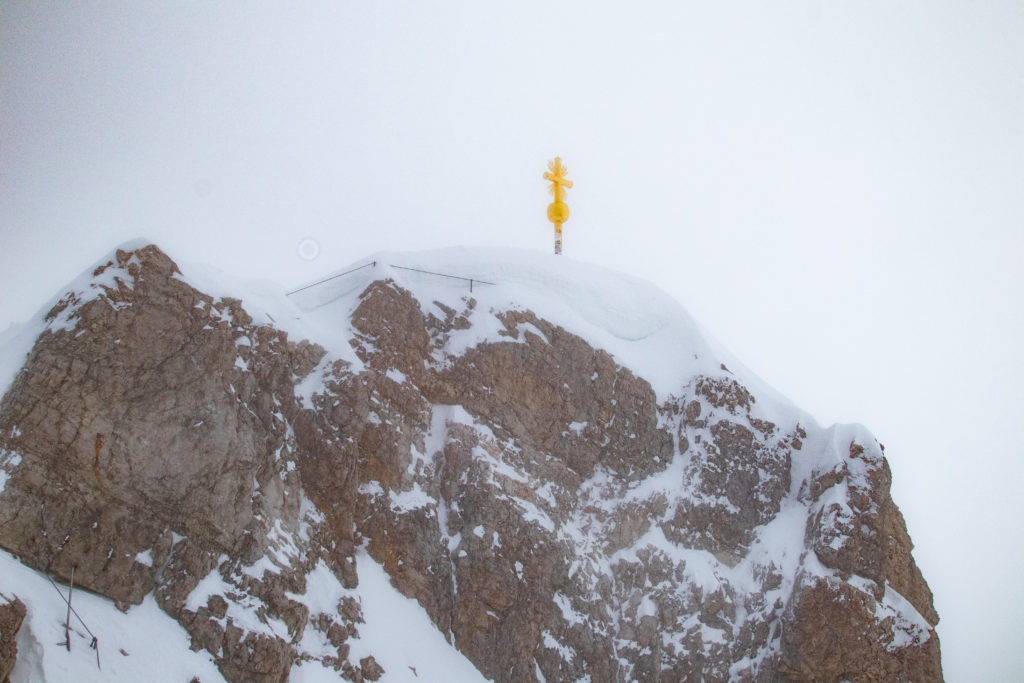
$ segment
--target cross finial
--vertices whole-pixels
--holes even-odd
[[[569,209],[565,201],[565,189],[573,187],[573,183],[565,177],[567,170],[562,161],[561,157],[557,157],[548,163],[548,172],[544,173],[544,179],[551,182],[549,189],[555,200],[548,206],[547,212],[549,221],[553,222],[555,229],[555,254],[561,254],[562,238],[562,224],[569,219]]]

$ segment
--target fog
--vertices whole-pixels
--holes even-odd
[[[484,244],[551,251],[544,172],[547,160],[561,154],[576,185],[569,191],[564,256],[647,278],[674,296],[748,367],[823,422],[864,422],[884,444],[894,474],[893,493],[916,545],[915,556],[935,596],[947,680],[1012,680],[1024,669],[1019,627],[1023,467],[1016,438],[1024,403],[1021,254],[1024,241],[1024,5],[1018,2],[638,2],[634,3],[534,2],[67,3],[7,0],[0,9],[0,329],[29,317],[74,276],[123,241],[145,235],[178,260],[208,262],[229,272],[297,286],[378,251]]]

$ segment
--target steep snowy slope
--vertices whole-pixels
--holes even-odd
[[[26,563],[76,581],[127,606],[156,604],[176,620],[229,680],[317,680],[317,676],[410,681],[443,668],[445,680],[850,680],[942,678],[931,595],[913,561],[905,525],[889,494],[889,472],[879,445],[862,426],[822,427],[752,375],[707,336],[679,305],[646,283],[571,260],[532,253],[473,249],[377,254],[289,296],[273,283],[241,283],[197,265],[179,269],[161,251],[139,243],[127,245],[70,285],[39,318],[7,334],[1,380],[11,385],[0,407],[0,544]]]
[[[6,552],[0,551],[0,573],[3,577],[3,599],[18,599],[27,606],[27,620],[17,633],[18,661],[10,675],[11,683],[115,681],[190,681],[194,676],[205,683],[224,680],[207,651],[192,652],[187,631],[158,607],[152,597],[122,613],[109,599],[87,592],[72,593],[72,603],[85,624],[72,614],[72,646],[69,651],[64,644],[67,585],[53,586],[45,575],[20,564]],[[324,610],[333,609],[343,595],[356,596],[365,618],[359,638],[351,641],[354,661],[374,653],[391,681],[438,680],[469,682],[485,680],[460,653],[456,653],[437,631],[421,608],[392,588],[381,568],[368,557],[360,558],[360,588],[348,591],[322,568],[307,577],[309,585],[303,602]],[[338,672],[315,661],[296,664],[290,672],[292,682],[338,681]],[[324,647],[314,639],[301,645],[307,652],[316,653]],[[249,628],[260,628],[259,615],[254,613]],[[97,637],[96,647],[92,647],[92,635]]]

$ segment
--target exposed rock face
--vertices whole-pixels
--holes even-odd
[[[0,603],[0,682],[9,683],[9,677],[16,663],[18,648],[16,638],[27,613],[25,605],[18,598]]]
[[[561,680],[942,680],[931,595],[911,556],[905,523],[889,495],[890,473],[877,442],[860,430],[774,423],[758,412],[756,398],[729,371],[696,377],[660,402],[650,384],[580,337],[526,310],[481,310],[475,299],[427,305],[390,280],[373,280],[351,314],[352,344],[361,365],[330,356],[324,348],[255,322],[236,299],[215,300],[188,285],[162,251],[151,247],[118,255],[98,272],[91,288],[62,300],[0,408],[0,464],[10,476],[0,496],[0,544],[31,565],[64,577],[76,566],[76,583],[130,605],[154,590],[162,607],[190,630],[194,647],[209,650],[229,680],[285,681],[296,659],[317,658],[351,680],[376,680],[385,672],[372,656],[350,661],[348,648],[362,618],[358,601],[344,597],[334,610],[313,613],[300,599],[316,572],[328,571],[349,589],[358,585],[357,547],[364,548],[487,678],[504,681]],[[300,643],[309,632],[334,649],[331,655],[309,653]],[[464,343],[483,318],[498,329],[495,337]],[[295,395],[300,381],[316,387],[307,400]],[[267,627],[246,630],[243,610]]]
[[[260,597],[269,613],[301,632],[307,615],[292,613],[283,592],[292,586],[255,581],[237,570],[262,556],[274,541],[274,528],[297,529],[306,523],[287,420],[298,412],[293,390],[295,377],[307,374],[324,352],[306,341],[296,344],[269,327],[255,327],[237,301],[212,299],[180,280],[174,263],[154,246],[132,253],[118,252],[115,260],[96,270],[97,285],[68,295],[48,315],[54,326],[42,335],[0,408],[0,449],[21,459],[0,499],[0,543],[30,565],[66,578],[76,566],[75,583],[127,605],[137,603],[155,589],[162,606],[189,628],[197,642],[218,656],[225,674],[250,680],[282,680],[295,657],[287,643],[209,619],[207,607],[188,610],[184,602],[200,579],[217,570],[237,589]],[[336,565],[343,561],[324,550],[325,560]],[[315,565],[318,553],[301,558]]]

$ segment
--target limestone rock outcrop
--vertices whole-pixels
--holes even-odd
[[[10,683],[10,675],[16,662],[18,653],[17,636],[27,613],[26,606],[16,597],[9,600],[4,598],[0,606],[0,683]]]
[[[889,494],[890,473],[878,443],[863,429],[818,426],[760,410],[757,396],[726,368],[693,376],[670,395],[658,396],[649,382],[583,337],[527,309],[487,307],[470,294],[429,301],[389,277],[370,277],[337,330],[351,354],[328,351],[325,339],[295,339],[270,321],[257,322],[239,299],[210,297],[189,284],[166,254],[150,246],[118,253],[82,288],[61,299],[0,406],[0,466],[8,477],[0,495],[0,545],[27,564],[75,582],[128,606],[151,592],[231,680],[284,681],[295,663],[314,658],[349,680],[375,680],[386,672],[374,657],[348,656],[363,617],[358,599],[348,596],[326,611],[300,599],[324,575],[353,591],[359,586],[359,551],[381,564],[400,593],[417,600],[440,631],[491,680],[800,681],[942,680],[931,593],[914,562],[904,520]],[[331,652],[304,647],[313,637]]]

